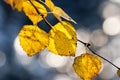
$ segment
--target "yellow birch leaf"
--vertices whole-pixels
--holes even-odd
[[[13,0],[3,0],[12,7],[13,7]]]
[[[34,24],[36,24],[42,20],[43,20],[43,16],[42,18],[41,13],[43,15],[44,15],[45,18],[47,15],[47,11],[45,7],[41,4],[39,2],[32,0],[34,1],[31,1],[35,6],[41,14],[40,14],[38,13],[37,12],[35,8],[33,6],[29,1],[25,1],[23,4],[23,10],[25,13],[33,23]]]
[[[46,0],[45,3],[51,11],[53,10],[55,6],[53,2],[50,0]]]
[[[83,53],[82,55],[75,58],[74,60],[73,67],[75,71],[80,77],[81,78],[84,80],[92,80],[92,78],[96,76],[99,72],[102,66],[102,63],[100,58],[92,54],[88,53]]]
[[[17,9],[18,11],[22,11],[23,6],[23,2],[27,0],[3,0],[10,5],[12,5],[10,6],[14,9]]]
[[[62,21],[62,18],[66,19],[66,20],[76,23],[66,12],[64,12],[65,11],[60,8],[61,8],[54,5],[54,3],[50,0],[46,0],[45,3],[54,15],[59,21]],[[61,18],[61,17],[63,17]]]
[[[15,2],[15,7],[18,11],[22,11],[23,6],[23,2],[27,0],[14,0]]]
[[[77,40],[76,36],[76,32],[72,25],[69,23],[65,21],[63,21],[58,23],[50,30],[49,35],[49,41],[48,50],[56,54],[63,56],[75,56],[76,48],[76,44]]]
[[[68,14],[64,12],[64,10],[61,9],[60,7],[54,7],[53,11],[52,12],[59,21],[62,21],[62,18],[66,19],[67,20],[75,23],[76,25],[77,23]],[[61,18],[61,17],[63,17]]]
[[[117,70],[117,74],[120,78],[120,70]]]
[[[39,26],[31,25],[27,25],[23,26],[23,27],[20,32],[19,35],[20,44],[25,52],[26,52],[28,56],[32,56],[37,53],[46,48],[47,45],[48,47],[48,34],[44,31],[41,29],[37,27]]]

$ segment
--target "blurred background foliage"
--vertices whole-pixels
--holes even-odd
[[[80,80],[80,79],[73,70],[72,65],[74,58],[72,57],[63,57],[55,55],[47,51],[47,49],[41,52],[37,55],[32,57],[27,57],[25,53],[22,49],[19,44],[19,41],[17,36],[19,32],[23,25],[28,24],[32,24],[30,20],[26,17],[24,13],[20,12],[20,13],[15,10],[12,10],[12,8],[2,0],[0,0],[0,80]],[[85,42],[89,42],[92,44],[92,48],[97,51],[98,54],[101,55],[120,67],[120,15],[120,0],[68,0],[53,0],[54,3],[58,6],[62,8],[67,13],[78,23],[77,25],[73,24],[77,32],[78,39],[79,39]],[[103,59],[103,68],[100,73],[94,80],[119,80],[119,79],[116,74],[116,68],[109,64],[105,61]],[[85,50],[82,44],[78,43],[77,47],[76,56],[80,55],[81,53],[85,51]],[[58,22],[57,21],[53,15],[49,15],[48,19],[53,25]],[[44,22],[40,22],[42,23],[39,23],[39,26],[48,32],[50,29]]]

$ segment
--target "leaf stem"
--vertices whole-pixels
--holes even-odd
[[[45,16],[44,15],[40,13],[36,7],[32,2],[31,0],[28,0],[35,9],[39,15],[40,14],[41,16]]]
[[[120,68],[107,59],[102,56],[98,54],[90,48],[91,43],[90,45],[90,43],[86,43],[78,39],[77,41],[81,42],[83,44],[94,54],[103,59],[115,67],[120,70]]]
[[[44,16],[43,18],[44,20],[47,25],[49,25],[50,28],[52,28],[52,26],[49,22]]]
[[[32,2],[31,0],[28,0],[35,9],[37,12],[43,19],[47,25],[51,28],[52,28],[52,26],[44,16],[40,11],[39,13],[39,11],[36,7]]]
[[[48,4],[47,6],[45,2],[41,0],[36,0],[41,3],[47,7],[49,11],[51,11],[48,6]]]

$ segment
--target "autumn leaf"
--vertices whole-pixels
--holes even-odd
[[[42,20],[43,20],[43,17],[40,15],[43,15],[45,18],[47,15],[47,11],[45,7],[41,4],[38,2],[34,0],[32,0],[30,1],[34,4],[35,7],[32,6],[34,5],[32,5],[29,0],[5,0],[5,2],[11,5],[13,9],[17,9],[18,11],[22,11],[22,9],[25,13],[27,17],[28,15],[29,19],[34,23],[32,24],[36,24]],[[39,11],[39,13],[37,12],[36,9]],[[36,7],[36,8],[37,9],[34,8]],[[42,14],[38,14],[40,13]]]
[[[13,5],[14,1],[12,0],[4,0],[4,1],[13,7],[15,7]]]
[[[23,6],[23,2],[28,0],[3,0],[10,5],[12,5],[10,6],[14,9],[17,9],[18,11],[22,11]]]
[[[117,74],[120,78],[120,70],[117,70]]]
[[[33,22],[33,24],[36,24],[42,20],[43,20],[42,14],[45,17],[47,16],[47,11],[46,8],[41,4],[39,2],[33,0],[31,1],[32,2],[32,4],[30,3],[30,1],[26,1],[23,3],[23,10],[25,12],[26,16],[28,16],[31,21]],[[36,10],[37,9],[40,12],[38,13]],[[35,7],[32,6],[34,5]],[[35,7],[37,8],[35,9]],[[40,15],[39,13],[41,13]],[[32,4],[34,4],[32,5]]]
[[[62,21],[62,18],[66,19],[67,20],[75,23],[76,25],[77,23],[68,14],[64,12],[64,10],[61,9],[60,7],[54,7],[53,11],[52,12],[59,21]],[[61,17],[63,17],[61,18]]]
[[[49,35],[49,41],[48,50],[56,54],[64,56],[74,56],[75,55],[76,47],[77,38],[76,37],[76,32],[72,25],[69,23],[65,21],[63,21],[58,23],[50,30]]]
[[[52,12],[54,8],[55,7],[54,3],[50,0],[45,0],[45,3]]]
[[[28,56],[32,56],[37,53],[44,49],[48,46],[48,34],[44,31],[39,28],[37,27],[39,26],[31,25],[27,25],[23,26],[23,27],[20,32],[19,35],[20,44],[25,52],[26,52]]]
[[[102,63],[100,58],[92,54],[88,53],[83,53],[82,55],[75,58],[73,65],[73,67],[75,71],[80,77],[81,78],[84,80],[92,80],[92,78],[96,76],[99,72],[102,66]]]
[[[45,3],[48,7],[55,16],[60,21],[62,21],[62,18],[66,19],[66,20],[73,22],[76,24],[76,22],[66,12],[64,12],[65,11],[60,8],[61,8],[54,5],[54,3],[51,0],[46,0]],[[63,17],[61,18],[61,17]]]

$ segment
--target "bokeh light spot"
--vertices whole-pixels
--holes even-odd
[[[99,29],[94,31],[93,32],[91,35],[91,41],[94,45],[95,46],[99,47],[103,46],[107,43],[108,39],[107,35],[104,34],[102,30]]]
[[[19,63],[23,65],[23,66],[27,66],[28,65],[32,62],[33,58],[34,57],[28,57],[25,52],[20,45],[19,38],[17,36],[14,41],[14,47],[16,54],[15,55]]]
[[[102,2],[104,3],[100,5],[99,10],[100,13],[103,18],[106,19],[113,16],[117,16],[120,15],[120,10],[119,6],[114,3],[113,3],[109,1],[104,1],[106,2]]]
[[[65,57],[53,54],[54,53],[49,52],[49,53],[46,57],[46,61],[49,66],[52,67],[58,68],[61,67],[65,66],[67,63],[67,59],[68,61],[67,57]]]
[[[6,57],[5,53],[4,53],[0,51],[0,67],[4,66],[6,62]]]
[[[103,68],[99,75],[102,80],[105,79],[105,80],[109,80],[113,78],[116,72],[115,68],[111,65],[107,63],[103,65]]]
[[[69,76],[65,75],[56,75],[53,80],[72,80]]]
[[[112,36],[117,35],[120,31],[120,17],[118,16],[113,16],[115,17],[110,17],[105,20],[103,24],[103,31],[108,35]]]

